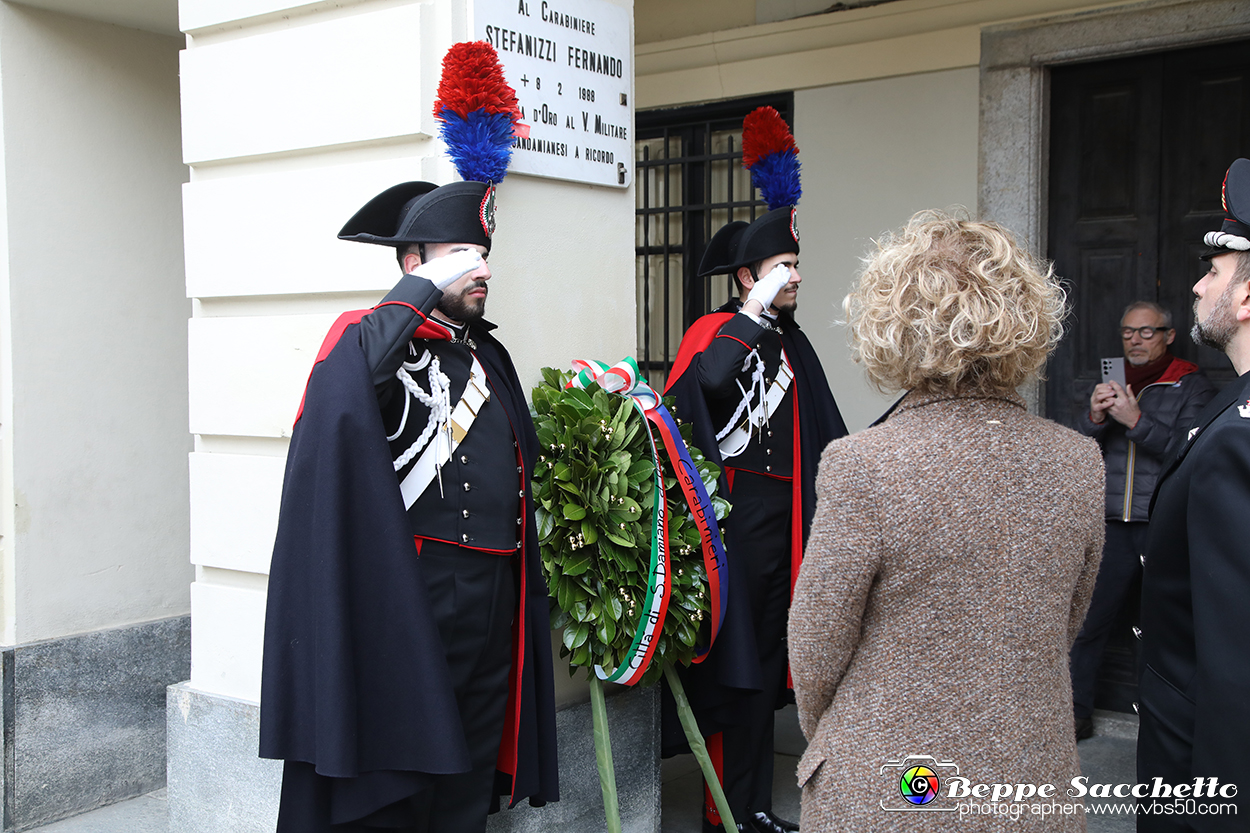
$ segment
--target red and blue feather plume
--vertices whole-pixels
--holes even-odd
[[[440,134],[457,169],[464,180],[497,183],[505,177],[510,160],[514,129],[521,116],[515,91],[507,82],[495,49],[485,41],[457,43],[451,47],[443,60],[443,70],[433,114],[441,123]]]
[[[743,125],[743,166],[750,171],[752,183],[768,205],[770,210],[797,204],[801,196],[799,152],[790,129],[775,108],[764,106],[756,109],[746,116]]]

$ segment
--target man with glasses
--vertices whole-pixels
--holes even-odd
[[[1170,312],[1152,301],[1135,301],[1126,308],[1119,324],[1125,358],[1125,386],[1113,380],[1096,385],[1090,398],[1090,410],[1080,418],[1078,429],[1100,442],[1106,467],[1106,536],[1098,578],[1087,617],[1070,654],[1076,736],[1079,741],[1094,734],[1092,718],[1099,665],[1113,622],[1141,570],[1141,556],[1146,546],[1150,499],[1154,491],[1165,449],[1178,429],[1185,431],[1216,390],[1196,365],[1173,356],[1168,349],[1175,336]]]

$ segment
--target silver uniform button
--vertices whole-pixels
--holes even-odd
[[[1140,714],[1139,705],[1137,702],[1133,702],[1132,705],[1133,709],[1136,714]]]
[[[462,485],[465,492],[471,491],[470,490],[470,483],[466,482]]]
[[[771,470],[771,466],[769,465],[766,466],[766,471],[770,472]]]
[[[771,455],[772,453],[772,449],[770,448],[768,449],[766,449],[766,455]]]
[[[517,466],[517,472],[522,474],[523,470],[522,466]]]
[[[461,464],[466,464],[468,463],[468,459],[466,455],[461,455],[460,460]]]
[[[468,537],[467,533],[462,533],[462,542],[466,542],[466,544],[469,539],[469,535]]]
[[[522,523],[522,518],[520,517],[518,517],[516,521],[517,525],[521,525]]]
[[[1142,639],[1143,632],[1139,627],[1135,626],[1131,628],[1134,635],[1138,640]]]
[[[469,511],[466,509],[462,509],[462,517],[467,519],[468,517],[469,519]]]
[[[516,547],[517,549],[521,548],[522,544],[521,540],[516,542]]]
[[[520,490],[518,493],[519,497],[523,497],[526,495],[525,494],[524,490]]]
[[[770,430],[768,431],[767,432],[767,436],[771,438],[773,436],[773,432]]]

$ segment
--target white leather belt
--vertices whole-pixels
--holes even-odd
[[[477,357],[474,355],[469,379],[462,396],[453,409],[447,426],[438,430],[430,443],[401,482],[400,487],[406,509],[411,507],[435,478],[440,467],[448,462],[473,424],[481,408],[490,398],[490,391],[486,375]]]

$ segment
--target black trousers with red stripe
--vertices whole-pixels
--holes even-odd
[[[721,780],[730,807],[740,822],[753,812],[771,812],[772,802],[775,709],[784,703],[787,668],[786,633],[791,581],[791,549],[792,495],[789,481],[738,471],[734,476],[731,499],[734,508],[727,520],[728,558],[738,559],[741,569],[734,573],[745,581],[763,682],[762,690],[748,697],[741,705],[739,723],[720,732]],[[705,815],[713,824],[720,821],[710,797],[705,791]],[[718,743],[711,741],[713,752]]]
[[[505,718],[511,659],[511,629],[516,607],[512,558],[425,540],[420,555],[429,600],[446,654],[461,720],[473,767],[469,773],[434,776],[412,772],[386,771],[366,772],[355,778],[329,778],[317,774],[312,764],[292,760],[285,763],[277,833],[376,833],[381,830],[397,833],[483,833],[492,801],[497,757]]]

